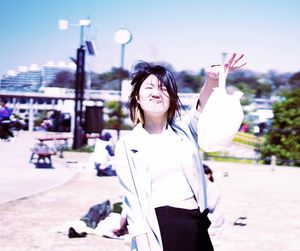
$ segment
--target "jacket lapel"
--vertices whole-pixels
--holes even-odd
[[[141,127],[141,125],[137,125],[133,132],[135,134],[133,138],[133,139],[128,146],[129,154],[131,158],[134,170],[135,170],[137,177],[138,175],[138,180],[140,180],[143,187],[142,187],[147,196],[149,196],[151,191],[151,173],[148,165],[149,161],[147,161],[147,158],[149,158],[145,144],[145,133]]]

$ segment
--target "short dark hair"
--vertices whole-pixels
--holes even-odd
[[[136,124],[139,122],[144,123],[144,117],[143,112],[140,106],[137,101],[136,97],[138,96],[140,88],[145,79],[146,79],[151,75],[155,75],[159,81],[161,85],[165,86],[170,97],[170,106],[168,112],[167,121],[168,119],[168,124],[171,124],[176,114],[180,115],[180,111],[181,103],[178,94],[177,86],[176,81],[171,71],[165,67],[161,65],[146,62],[142,61],[138,61],[133,68],[132,79],[131,86],[132,84],[132,90],[129,99],[128,108],[129,106],[130,116],[131,120]]]
[[[213,173],[213,172],[209,166],[205,164],[203,164],[204,173],[207,175],[210,174],[209,180],[212,182],[214,182]]]

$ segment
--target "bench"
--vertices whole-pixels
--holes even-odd
[[[54,135],[47,135],[43,137],[41,137],[35,138],[41,142],[39,143],[44,143],[44,141],[50,141],[54,142],[55,151],[56,153],[56,151],[60,153],[59,157],[61,158],[65,157],[63,155],[64,150],[67,149],[68,145],[68,140],[73,138],[72,137],[72,136]]]
[[[52,163],[51,156],[56,154],[55,150],[44,143],[37,143],[31,150],[32,152],[29,163],[30,162],[35,164],[36,168],[53,168]],[[35,160],[34,162],[32,161]]]

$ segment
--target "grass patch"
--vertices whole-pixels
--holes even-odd
[[[94,152],[94,146],[88,145],[83,145],[85,146],[80,147],[82,148],[74,149],[70,147],[66,148],[65,151],[74,152],[85,152],[90,153]]]
[[[209,161],[210,160],[224,162],[242,163],[248,164],[252,164],[254,160],[250,159],[246,159],[240,158],[242,159],[232,157],[228,157],[216,156],[208,156]]]

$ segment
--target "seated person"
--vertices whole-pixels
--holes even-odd
[[[91,154],[91,159],[97,171],[97,176],[114,176],[117,174],[116,173],[112,166],[111,161],[114,154],[113,148],[111,143],[110,140],[112,137],[110,133],[106,132],[106,133],[98,138],[96,142],[94,151],[92,155]]]
[[[14,135],[10,129],[11,125],[11,121],[10,118],[12,114],[12,109],[7,106],[7,101],[5,100],[1,100],[0,115],[0,138],[9,140],[9,139],[14,137]]]
[[[221,194],[219,188],[215,182],[214,181],[213,172],[211,168],[207,165],[203,164],[204,172],[206,174],[207,182],[207,197],[208,207],[209,211],[208,216],[211,222],[211,224],[208,230],[212,241],[213,245],[216,245],[222,230],[225,223],[225,219],[223,209],[221,203]]]

